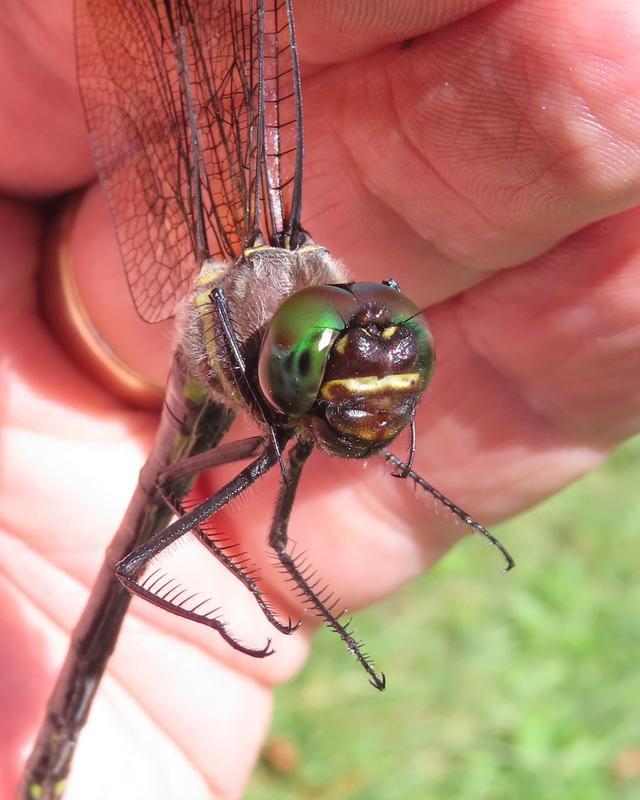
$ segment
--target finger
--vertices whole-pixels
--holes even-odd
[[[0,186],[6,193],[45,194],[59,192],[85,182],[94,174],[76,80],[71,0],[51,4],[41,3],[36,0],[13,0],[4,4],[0,30],[0,62],[2,114],[0,121]]]
[[[489,4],[493,0],[433,0],[427,3],[421,0],[357,0],[347,3],[336,0],[313,0],[295,5],[297,30],[301,57],[304,64],[323,64],[350,59],[371,52],[387,44],[404,42],[409,47],[411,39],[445,26]]]
[[[442,344],[439,368],[441,373],[424,405],[424,416],[435,420],[436,437],[446,440],[451,463],[461,464],[476,477],[467,489],[451,474],[442,478],[445,484],[455,483],[455,494],[488,517],[501,518],[535,502],[599,463],[612,447],[637,431],[640,424],[640,397],[636,377],[639,364],[640,330],[637,325],[639,301],[635,290],[640,272],[640,256],[636,233],[640,215],[637,209],[582,231],[547,256],[494,279],[435,309],[432,318]],[[438,472],[428,451],[421,457]]]
[[[424,305],[457,292],[491,271],[531,259],[589,223],[633,206],[640,198],[640,62],[637,57],[640,19],[635,3],[551,4],[531,1],[527,3],[491,5],[439,31],[415,40],[410,48],[389,47],[354,62],[329,68],[311,77],[306,86],[306,223],[316,238],[344,258],[356,274],[378,278],[406,271],[405,289]]]
[[[637,240],[640,212],[635,210],[589,227],[538,260],[504,273],[431,310],[429,317],[436,341],[437,367],[419,409],[416,470],[457,504],[485,524],[492,524],[536,503],[601,463],[614,445],[640,430],[640,340],[638,283],[640,279],[640,247]],[[395,480],[373,460],[367,467],[318,454],[313,455],[303,477],[290,534],[318,574],[351,608],[376,601],[421,571],[470,530],[406,481]],[[251,542],[251,551],[259,554],[261,530],[254,523],[264,509],[264,497],[251,497],[235,514],[233,522]],[[404,445],[402,436],[390,448],[402,458]]]
[[[637,233],[640,225],[640,209],[635,209],[585,229],[548,254],[521,269],[504,274],[459,297],[446,320],[460,331],[467,348],[499,374],[527,407],[563,436],[607,450],[636,432],[640,421],[640,386],[637,379],[640,362],[640,298],[637,289],[640,278],[640,250]],[[450,344],[453,337],[445,337]]]
[[[550,253],[512,272],[504,273],[433,310],[431,317],[440,350],[434,385],[423,403],[418,465],[438,479],[438,484],[478,515],[490,521],[506,517],[539,501],[600,463],[614,446],[640,429],[640,393],[637,382],[640,330],[637,324],[640,303],[636,289],[640,273],[640,250],[637,245],[638,209],[595,225],[575,235]],[[446,448],[447,459],[434,458]]]

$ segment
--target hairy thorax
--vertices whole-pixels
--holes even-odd
[[[257,385],[257,366],[260,347],[265,331],[277,309],[286,298],[301,289],[314,285],[344,283],[347,279],[343,265],[332,258],[326,249],[310,244],[295,251],[267,246],[248,249],[235,264],[219,261],[205,261],[196,282],[195,289],[185,300],[179,315],[182,338],[180,344],[191,376],[207,387],[217,401],[236,410],[248,411],[260,422],[264,421],[250,387]],[[228,302],[230,319],[249,380],[243,380],[227,339],[223,335],[211,294],[216,287],[222,289]]]

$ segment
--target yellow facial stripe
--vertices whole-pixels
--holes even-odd
[[[404,393],[416,390],[420,383],[420,377],[418,373],[405,373],[385,376],[381,378],[374,376],[369,376],[353,378],[334,379],[323,383],[320,390],[320,395],[324,400],[333,401],[349,396],[372,396],[387,392],[392,393]]]

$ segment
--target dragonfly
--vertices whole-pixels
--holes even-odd
[[[313,450],[348,459],[381,458],[391,465],[395,477],[412,483],[500,550],[509,570],[515,563],[501,543],[483,526],[414,471],[415,412],[433,373],[436,351],[424,312],[404,295],[392,275],[381,283],[351,281],[345,269],[302,225],[303,149],[302,91],[292,0],[75,0],[79,83],[97,170],[111,212],[133,302],[140,316],[150,324],[176,317],[177,340],[155,443],[77,626],[25,772],[20,797],[40,800],[62,797],[76,744],[133,595],[168,612],[207,627],[247,658],[265,658],[274,652],[270,639],[259,647],[235,635],[232,616],[223,619],[216,607],[154,565],[172,544],[189,533],[249,592],[270,626],[282,634],[293,635],[301,622],[280,618],[247,562],[209,525],[213,516],[271,471],[279,473],[279,487],[267,543],[278,565],[307,609],[338,634],[377,690],[385,689],[385,676],[375,668],[332,599],[289,547],[289,521],[303,469]],[[185,500],[198,473],[208,468],[249,461],[212,496],[192,507]],[[260,435],[223,442],[238,414],[251,417]],[[408,432],[408,452],[402,459],[387,449],[403,430]]]

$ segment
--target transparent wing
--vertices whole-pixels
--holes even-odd
[[[133,299],[140,316],[153,323],[173,315],[177,301],[191,288],[192,276],[206,257],[234,258],[261,233],[270,242],[282,245],[299,226],[302,146],[300,87],[290,0],[76,0],[76,16],[79,82],[99,177],[106,193]]]

